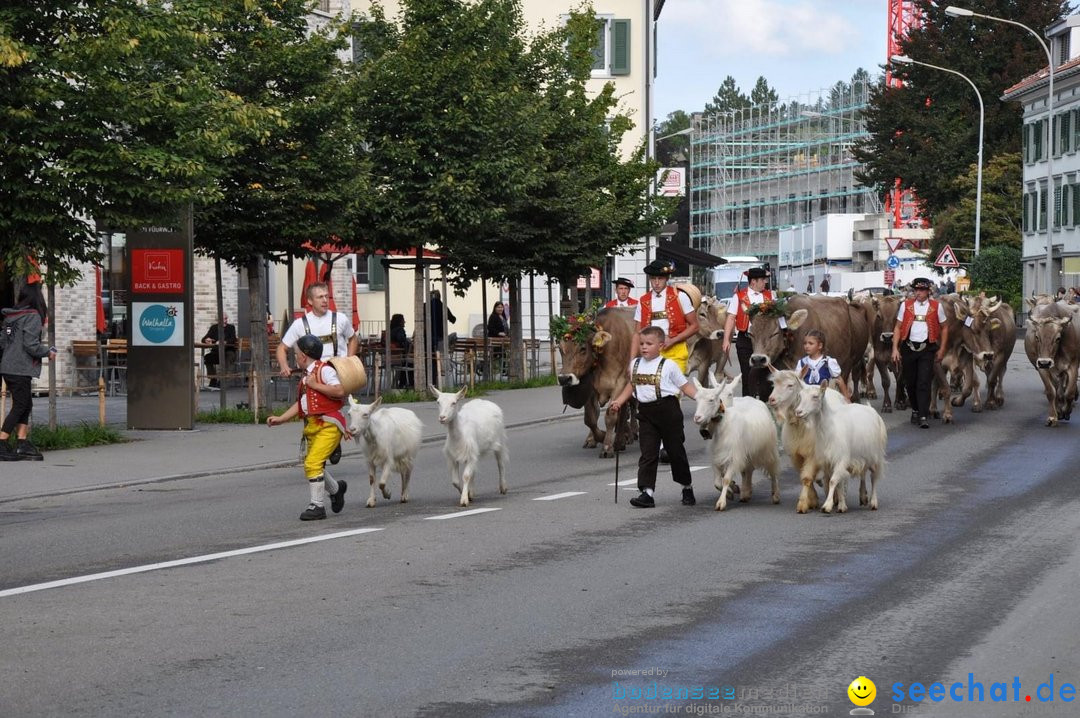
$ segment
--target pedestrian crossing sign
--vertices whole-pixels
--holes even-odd
[[[955,254],[951,247],[947,243],[941,251],[934,263],[937,267],[951,267],[956,268],[960,266]]]

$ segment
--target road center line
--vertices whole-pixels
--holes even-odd
[[[574,496],[586,494],[588,492],[578,491],[571,491],[545,496],[533,498],[534,501],[551,501]]]
[[[462,517],[500,510],[500,508],[480,508],[434,516],[425,517],[425,520],[441,520]]]
[[[363,528],[262,545],[162,562],[75,577],[37,584],[29,585],[0,591],[0,598],[105,579],[207,562],[244,555],[286,548],[358,535],[383,530],[380,528]]]

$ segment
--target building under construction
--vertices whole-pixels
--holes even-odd
[[[691,247],[718,255],[755,255],[775,265],[780,230],[808,223],[825,214],[881,213],[881,202],[874,192],[858,183],[854,175],[859,166],[852,153],[853,143],[867,135],[862,115],[867,106],[870,77],[856,75],[851,83],[839,82],[833,88],[771,105],[757,105],[712,115],[694,115],[691,137]]]

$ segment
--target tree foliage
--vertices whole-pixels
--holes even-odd
[[[927,215],[935,220],[938,214],[960,201],[965,189],[954,181],[967,170],[976,155],[978,131],[978,102],[969,85],[962,79],[939,70],[916,65],[895,65],[892,70],[904,79],[903,87],[874,86],[866,115],[869,138],[856,147],[855,155],[865,168],[857,175],[863,184],[877,188],[884,196],[898,176],[904,188],[913,188]],[[979,89],[986,107],[984,157],[1019,152],[1021,109],[1017,104],[996,101],[1006,89],[1047,64],[1040,45],[1023,28],[978,18],[952,18],[944,14],[946,3],[914,0],[924,22],[902,42],[902,53],[914,59],[963,72]],[[1014,0],[974,0],[965,6],[984,14],[1013,19],[1039,31],[1064,15],[1067,3],[1063,0],[1035,0],[1019,3]]]
[[[706,115],[718,114],[744,108],[750,106],[751,102],[750,98],[740,90],[734,77],[729,74],[722,82],[712,100],[706,103],[704,110]]]
[[[1022,292],[1022,276],[1023,268],[1022,253],[1019,247],[1001,244],[984,249],[973,262],[971,274],[973,290],[984,291],[989,295],[997,295],[1018,309]]]
[[[1004,153],[990,159],[983,170],[982,209],[980,227],[980,242],[982,250],[998,245],[1020,248],[1022,243],[1020,221],[1022,205],[1022,172],[1021,159],[1019,153]],[[965,251],[974,249],[977,169],[974,163],[967,172],[954,180],[960,198],[957,203],[940,212],[935,221],[935,231],[930,256],[936,257],[946,243],[963,256],[969,256]]]
[[[658,162],[663,167],[669,167],[684,161],[689,157],[690,149],[690,138],[688,134],[678,135],[674,133],[691,128],[691,118],[684,110],[677,110],[668,114],[666,119],[657,126],[655,132],[656,138],[654,152]],[[675,159],[679,155],[683,156],[683,160]]]

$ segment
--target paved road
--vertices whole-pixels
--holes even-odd
[[[311,525],[295,521],[307,493],[294,469],[271,469],[0,503],[0,590],[289,541],[323,540],[15,595],[0,595],[2,693],[0,715],[245,715],[590,716],[626,712],[733,713],[759,707],[783,714],[848,713],[847,683],[862,674],[877,682],[876,714],[1001,716],[1075,715],[1061,687],[1080,683],[1078,573],[1075,427],[1043,428],[1045,406],[1033,371],[1014,354],[1004,410],[976,416],[961,408],[956,426],[919,431],[900,414],[890,416],[889,464],[878,513],[858,509],[853,488],[847,516],[795,515],[794,472],[785,468],[781,506],[772,506],[762,479],[752,501],[715,513],[709,471],[694,472],[699,506],[681,507],[675,487],[662,477],[655,511],[632,510],[627,489],[614,504],[613,465],[578,447],[584,431],[575,420],[513,429],[509,495],[498,495],[492,460],[483,461],[474,508],[497,510],[459,516],[437,443],[424,445],[407,506],[385,500],[366,510],[358,457],[348,457],[337,474],[352,481],[344,513]],[[907,697],[907,686],[939,681],[966,700],[916,704]],[[648,700],[653,683],[660,692],[701,689],[700,700]],[[693,465],[705,464],[704,443],[693,433],[688,444]],[[1055,702],[1040,703],[1037,688],[1054,676]],[[968,703],[968,683],[983,685],[984,703]],[[990,702],[995,683],[1007,684],[1008,702]],[[632,478],[633,453],[622,461],[623,478]],[[893,702],[899,682],[907,699]]]

